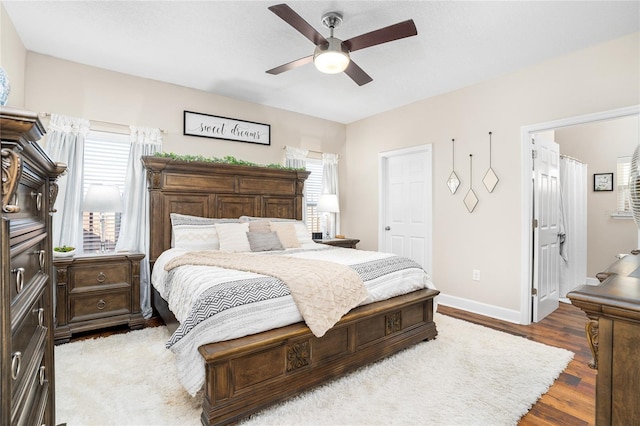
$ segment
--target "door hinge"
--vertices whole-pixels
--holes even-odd
[[[537,150],[532,150],[532,159],[536,159],[537,157]]]
[[[532,288],[532,296],[537,296],[537,290],[536,288]]]
[[[533,218],[532,225],[533,229],[536,229],[538,226],[538,219]]]

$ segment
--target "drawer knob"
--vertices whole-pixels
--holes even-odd
[[[39,372],[39,382],[41,386],[43,385],[46,379],[45,371],[46,367],[45,366],[41,366]]]
[[[96,278],[98,282],[103,283],[106,279],[106,275],[102,272],[100,272],[97,276],[97,278]]]
[[[16,352],[12,354],[11,371],[11,376],[14,381],[18,376],[20,371],[20,370],[22,354],[21,352]]]
[[[105,301],[101,299],[100,299],[97,304],[97,308],[98,310],[102,310],[105,309],[106,305],[107,305]]]
[[[21,267],[14,269],[11,271],[16,274],[16,288],[17,294],[21,292],[24,286],[24,275],[25,269]]]

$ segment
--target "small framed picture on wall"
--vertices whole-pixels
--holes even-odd
[[[598,174],[594,174],[594,181],[593,183],[594,187],[594,191],[613,191],[613,173],[600,173]]]

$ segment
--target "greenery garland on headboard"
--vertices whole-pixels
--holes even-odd
[[[262,167],[287,170],[306,170],[303,168],[299,168],[287,167],[280,164],[270,164],[264,165],[238,159],[232,156],[226,156],[221,158],[217,157],[208,157],[201,155],[181,155],[170,152],[169,153],[163,152],[157,152],[153,156],[164,158],[168,158],[175,160],[190,162],[206,162],[222,164],[226,164],[247,166]]]

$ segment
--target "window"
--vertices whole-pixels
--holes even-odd
[[[122,197],[125,186],[126,172],[130,147],[129,135],[108,132],[90,131],[85,139],[84,154],[83,187],[83,201],[87,193],[89,186],[93,184],[112,185],[117,186]],[[83,251],[88,252],[100,251],[101,235],[101,214],[97,212],[83,212]],[[120,229],[121,213],[104,213],[106,250],[114,251]]]
[[[632,215],[629,183],[631,166],[631,157],[618,157],[617,162],[617,210],[618,214],[625,214]]]
[[[317,206],[318,200],[323,188],[323,165],[321,160],[311,159],[306,159],[306,170],[311,172],[305,183],[305,189],[306,209],[305,222],[309,232],[321,232],[321,215],[317,210]]]

